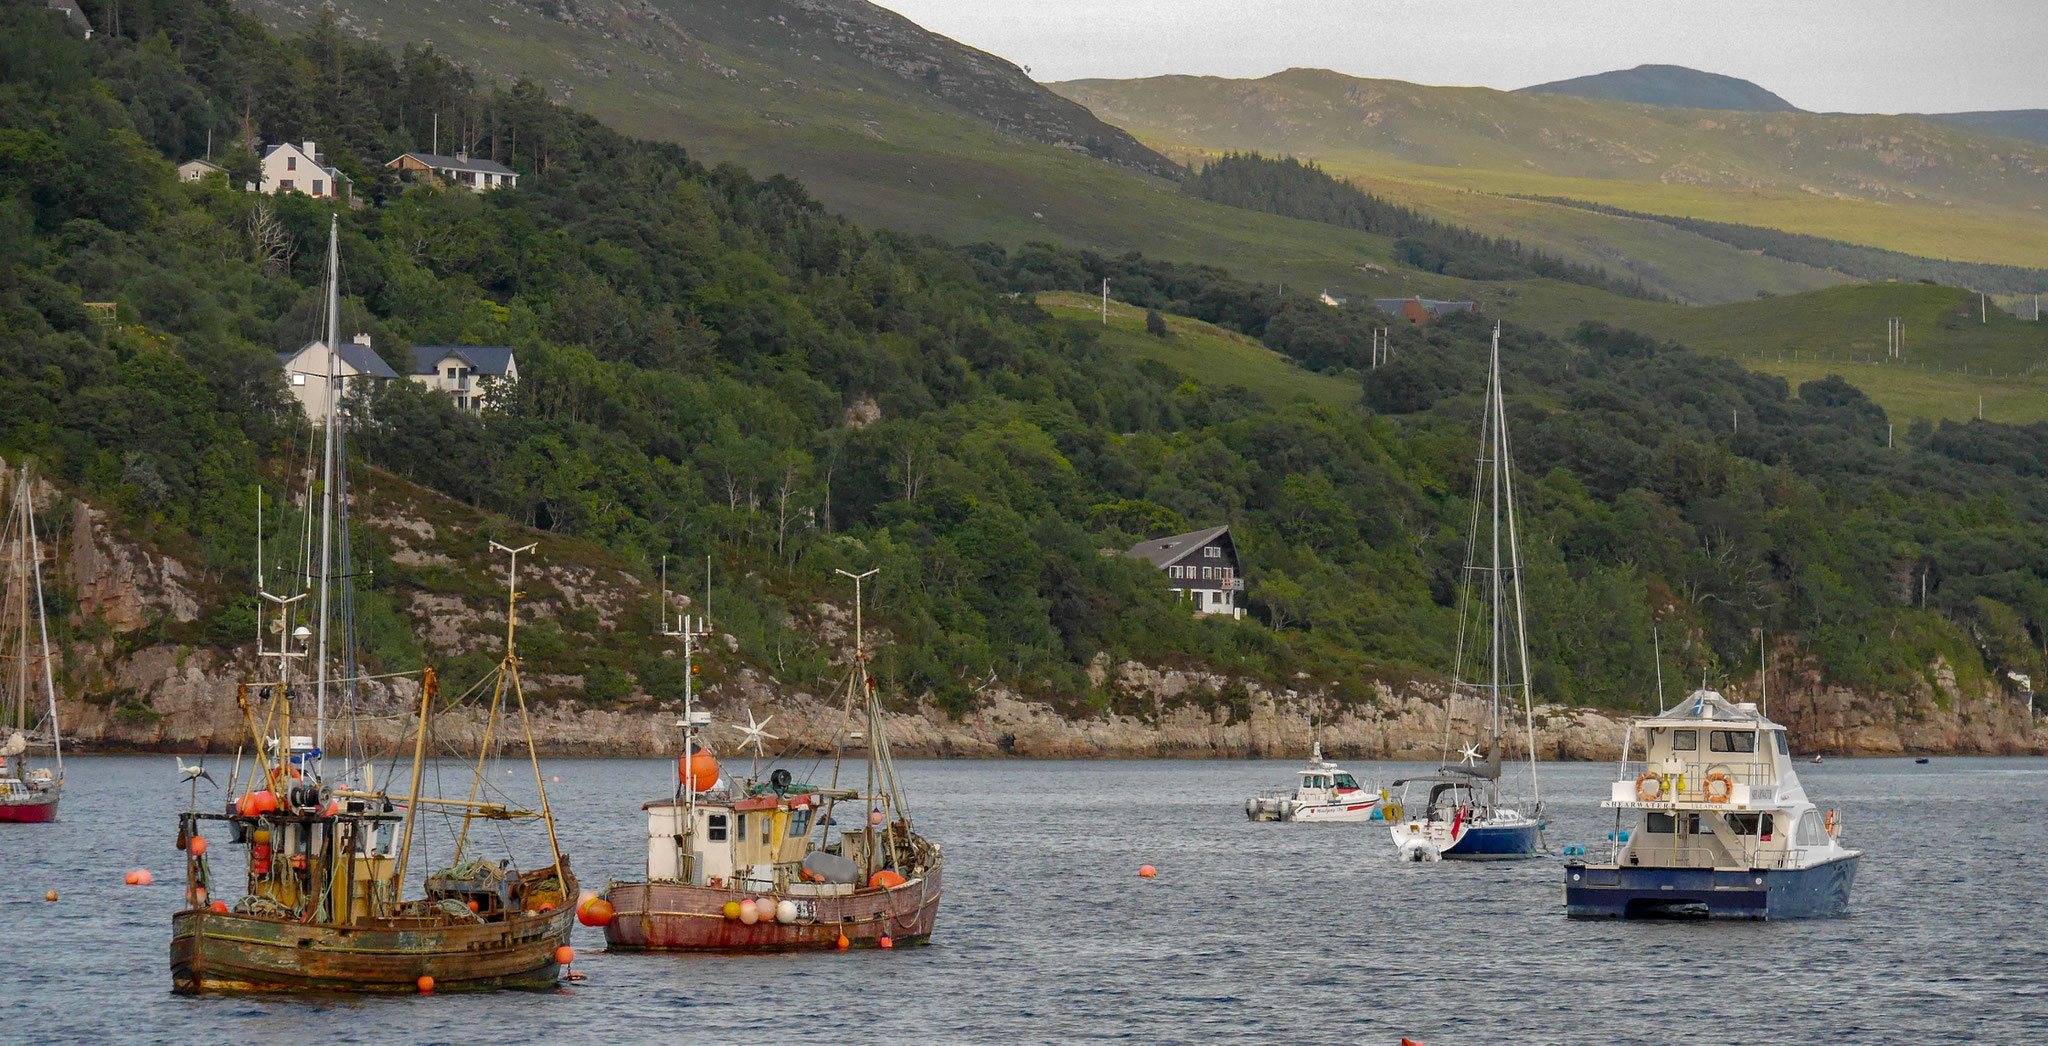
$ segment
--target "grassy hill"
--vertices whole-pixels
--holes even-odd
[[[1360,390],[1355,382],[1306,370],[1251,337],[1190,318],[1165,314],[1168,337],[1160,338],[1145,332],[1145,309],[1111,300],[1105,325],[1101,300],[1073,292],[1041,292],[1035,296],[1038,306],[1058,318],[1099,327],[1101,343],[1168,366],[1193,381],[1220,388],[1241,386],[1279,403],[1303,400],[1343,409],[1357,404]]]
[[[1626,70],[1617,70],[1540,84],[1519,89],[1517,93],[1562,95],[1681,108],[1767,112],[1800,112],[1788,101],[1750,81],[1674,65],[1645,64]]]
[[[1589,200],[1634,210],[1767,226],[1934,257],[2023,265],[2048,266],[2048,148],[1911,117],[1689,110],[1479,88],[1434,87],[1297,68],[1254,81],[1172,75],[1138,80],[1082,80],[1050,85],[1171,156],[1244,149],[1315,159],[1334,174],[1418,183],[1477,193],[1518,193]]]

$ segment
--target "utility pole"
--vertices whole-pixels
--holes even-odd
[[[1980,323],[1988,324],[1988,308],[1987,299],[1985,293],[1980,291]]]
[[[1106,277],[1102,284],[1102,301],[1101,305],[1102,319],[1102,323],[1105,327],[1107,323],[1108,290],[1109,282]]]
[[[1884,423],[1884,449],[1888,450],[1892,449],[1892,423],[1888,421]]]

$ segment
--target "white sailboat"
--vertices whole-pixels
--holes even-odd
[[[0,545],[6,555],[6,585],[0,600],[0,687],[0,712],[6,715],[4,741],[0,741],[0,823],[46,823],[55,821],[63,785],[63,755],[41,574],[42,549],[34,520],[32,470],[24,463],[17,473],[10,510]],[[51,754],[50,766],[31,766],[26,759],[30,750],[48,747]]]
[[[1432,775],[1393,782],[1393,787],[1428,789],[1422,802],[1401,804],[1411,815],[1394,823],[1390,833],[1401,857],[1410,860],[1527,858],[1542,852],[1542,806],[1536,778],[1533,709],[1511,458],[1505,420],[1500,358],[1500,330],[1495,327],[1490,358],[1463,583],[1460,592],[1460,629],[1454,686],[1459,693],[1483,692],[1492,712],[1484,734],[1462,746],[1461,759],[1452,763],[1448,723],[1441,765]],[[1525,810],[1505,799],[1501,787],[1504,747],[1503,708],[1511,715],[1519,698],[1528,738],[1529,807]]]

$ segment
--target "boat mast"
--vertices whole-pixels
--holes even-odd
[[[27,550],[26,528],[20,523],[24,516],[29,479],[25,462],[18,475],[10,509],[9,530],[13,539],[10,558],[11,580],[18,601],[19,638],[15,648],[17,682],[14,688],[15,731],[20,732],[27,730],[26,715],[28,687]]]
[[[1490,361],[1486,420],[1482,427],[1487,441],[1490,466],[1491,555],[1489,573],[1491,609],[1489,636],[1490,691],[1492,698],[1492,747],[1498,748],[1501,738],[1500,698],[1503,634],[1503,592],[1501,572],[1502,472],[1499,417],[1500,386],[1498,333],[1496,329]]]
[[[41,556],[39,541],[29,497],[30,486],[28,465],[24,462],[22,482],[24,488],[23,501],[24,526],[34,584],[43,673],[57,781],[61,784],[63,773],[62,748],[43,590],[40,572]],[[24,634],[24,655],[27,636]],[[26,703],[26,693],[22,702]]]
[[[333,495],[336,431],[339,420],[336,368],[338,329],[338,214],[330,218],[330,242],[328,256],[325,411],[321,514],[320,567],[318,582],[318,654],[316,692],[316,718],[313,766],[306,768],[313,772],[324,754],[327,690],[329,679],[328,646]]]
[[[1512,471],[1505,421],[1504,400],[1500,386],[1499,346],[1500,328],[1497,322],[1493,344],[1493,368],[1495,376],[1495,408],[1499,466],[1506,497],[1505,505],[1513,589],[1512,596],[1520,685],[1524,702],[1525,720],[1531,776],[1532,799],[1540,805],[1540,788],[1536,776],[1536,754],[1533,721],[1533,682],[1529,662]]]

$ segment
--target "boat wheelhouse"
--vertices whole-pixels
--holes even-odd
[[[1565,899],[1568,915],[1579,918],[1666,918],[1781,919],[1838,915],[1846,911],[1860,852],[1842,844],[1842,818],[1811,803],[1795,772],[1784,727],[1764,716],[1752,702],[1733,702],[1717,692],[1702,689],[1663,714],[1633,718],[1627,727],[1619,776],[1602,808],[1615,810],[1613,855],[1607,863],[1569,862],[1566,867]]]
[[[1381,819],[1381,794],[1363,788],[1352,774],[1325,760],[1318,742],[1303,768],[1297,772],[1300,779],[1294,791],[1276,790],[1249,798],[1246,803],[1247,817],[1254,821],[1364,822]]]

